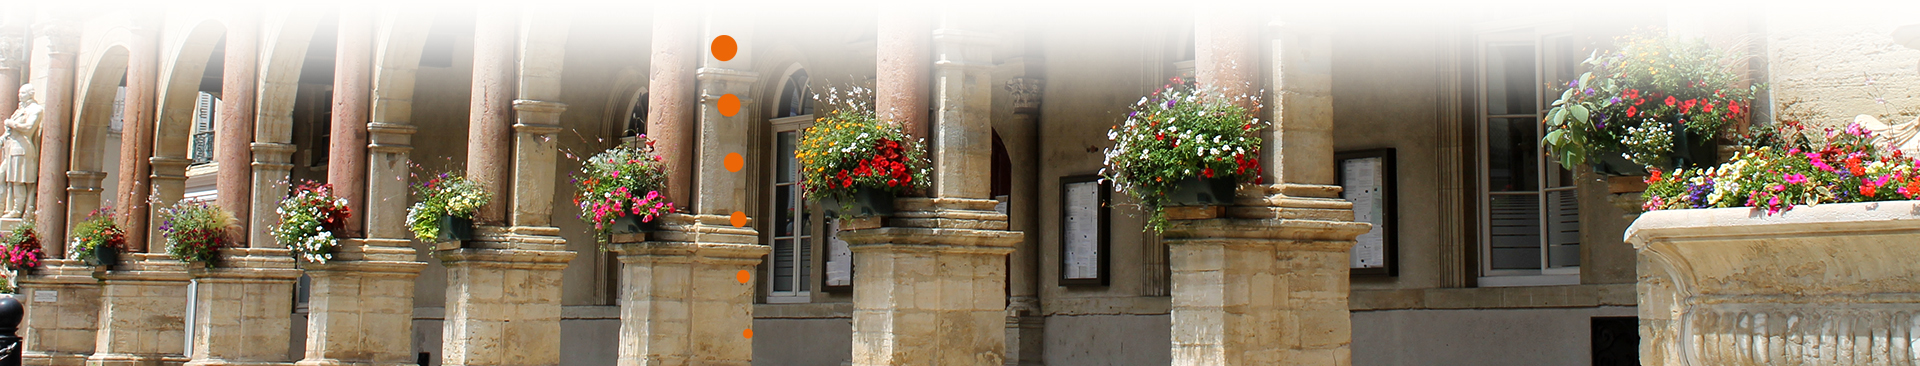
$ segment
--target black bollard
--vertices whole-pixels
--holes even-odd
[[[15,334],[24,316],[24,306],[12,296],[0,296],[0,366],[20,366],[22,362],[22,339]]]

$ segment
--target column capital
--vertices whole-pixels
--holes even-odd
[[[1037,115],[1041,104],[1044,86],[1044,78],[1011,78],[1005,86],[1011,96],[1014,113],[1019,114]]]
[[[0,69],[11,69],[20,70],[26,68],[29,55],[27,48],[30,42],[29,35],[18,32],[0,32]]]
[[[45,20],[32,25],[32,32],[38,37],[44,37],[48,42],[47,46],[50,54],[61,55],[70,55],[75,54],[79,39],[78,25],[74,21],[66,19]]]

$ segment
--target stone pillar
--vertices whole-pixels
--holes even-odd
[[[1006,255],[1023,240],[1023,233],[1008,230],[1007,216],[993,210],[997,202],[989,199],[990,183],[984,174],[991,162],[991,128],[987,111],[991,95],[992,36],[974,31],[984,14],[943,13],[940,29],[933,31],[935,55],[935,104],[940,107],[929,144],[935,162],[933,198],[903,198],[896,200],[896,215],[875,226],[873,220],[856,220],[842,226],[856,228],[840,233],[855,255],[855,308],[853,316],[853,365],[1003,365],[1006,357]],[[877,94],[884,96],[909,93],[899,84],[881,84]],[[882,39],[914,35],[881,35]],[[882,48],[881,53],[899,52]]]
[[[253,225],[249,209],[252,198],[251,176],[253,129],[255,118],[254,104],[256,96],[258,51],[259,13],[251,9],[238,9],[228,19],[223,64],[223,74],[215,143],[215,162],[219,167],[216,178],[217,204],[234,216],[239,225],[239,232],[230,236],[236,246],[248,246],[247,229]]]
[[[289,192],[289,178],[292,167],[291,156],[298,149],[294,144],[270,142],[253,142],[249,144],[252,154],[252,182],[250,216],[270,222],[278,219],[277,209],[280,201],[286,197]],[[269,247],[284,248],[271,233],[269,225],[256,225],[249,228],[248,241]]]
[[[148,253],[167,253],[167,243],[158,228],[162,219],[158,213],[160,209],[171,206],[184,198],[186,186],[186,170],[193,160],[182,158],[154,156],[147,158],[149,171],[150,193],[148,197],[149,213],[146,229],[150,243]],[[128,234],[131,239],[131,227]]]
[[[1235,204],[1223,209],[1194,209],[1175,216],[1163,235],[1169,247],[1172,289],[1172,356],[1174,365],[1350,365],[1351,326],[1348,311],[1348,250],[1369,225],[1353,222],[1351,204],[1339,198],[1339,187],[1332,185],[1330,84],[1326,33],[1292,23],[1275,23],[1272,51],[1274,60],[1272,98],[1275,126],[1266,134],[1267,146],[1262,152],[1274,184],[1245,186]],[[1204,82],[1219,86],[1254,85],[1254,72],[1244,71],[1258,66],[1257,21],[1250,15],[1220,11],[1201,13],[1196,23],[1197,76]]]
[[[248,219],[251,200],[252,150],[258,31],[257,12],[239,9],[228,19],[220,118],[217,124],[215,158],[219,167],[216,185],[219,206],[233,214],[240,223],[240,230],[232,235],[237,247],[221,249],[222,262],[215,268],[190,268],[189,273],[193,276],[195,297],[190,365],[219,365],[281,363],[288,362],[289,329],[291,320],[286,311],[292,307],[295,281],[301,274],[287,250],[273,240],[248,243],[246,236],[254,222]]]
[[[44,107],[41,130],[39,175],[36,190],[36,230],[44,243],[66,243],[68,216],[68,171],[71,153],[75,82],[74,77],[75,55],[74,50],[78,45],[76,25],[70,20],[58,19],[36,25],[31,75],[39,85],[37,95]],[[49,258],[64,258],[65,245],[44,245],[44,249]],[[98,194],[95,190],[93,205],[97,206]],[[97,180],[88,187],[98,187]]]
[[[717,13],[706,18],[706,26],[700,39],[709,40],[724,34],[736,39],[739,52],[728,61],[719,61],[707,51],[700,51],[698,128],[699,148],[696,160],[668,163],[698,169],[692,213],[666,215],[661,229],[647,235],[618,235],[611,246],[621,262],[621,321],[619,357],[621,366],[667,364],[748,365],[753,357],[753,341],[742,334],[752,328],[753,281],[737,281],[739,271],[751,273],[771,248],[759,244],[759,234],[749,225],[734,228],[729,219],[733,211],[747,211],[745,172],[727,172],[720,162],[729,153],[747,153],[749,139],[737,138],[749,134],[748,123],[754,100],[741,96],[741,112],[729,117],[720,113],[716,103],[725,94],[746,95],[758,75],[744,70],[751,65],[752,23]]]
[[[711,57],[699,53],[706,48],[696,46],[698,19],[695,12],[683,5],[663,5],[655,7],[653,29],[648,100],[647,135],[656,142],[656,150],[662,154],[671,173],[667,185],[667,195],[671,202],[691,202],[691,191],[694,168],[693,151],[695,138],[693,109],[699,101],[694,100],[696,91],[695,70],[696,60]]]
[[[123,262],[113,270],[96,274],[103,285],[99,310],[99,329],[96,336],[95,352],[85,360],[87,365],[115,365],[138,366],[186,362],[183,353],[188,282],[190,278],[184,262],[169,259],[165,254],[151,253],[122,253]]]
[[[495,120],[479,111],[499,111],[498,117],[507,117],[508,108],[518,109],[518,120],[513,122],[513,151],[505,150],[505,129],[500,130],[500,151],[469,154],[468,170],[475,173],[483,165],[508,173],[504,168],[512,165],[511,176],[500,176],[499,184],[513,183],[517,192],[510,197],[497,194],[492,207],[514,209],[510,226],[476,225],[474,238],[459,248],[441,250],[436,253],[447,269],[444,365],[559,365],[562,271],[577,254],[568,250],[558,228],[551,226],[551,187],[554,181],[555,135],[559,132],[558,117],[565,105],[548,101],[558,99],[560,70],[567,27],[565,17],[546,10],[516,9],[498,5],[481,7],[477,15],[473,136],[491,136],[492,122],[508,128],[508,119]],[[521,68],[517,74],[514,69],[516,53]],[[497,92],[501,98],[481,96]],[[521,100],[511,98],[517,89]],[[516,38],[524,42],[515,47]]]
[[[630,238],[616,237],[612,247],[621,261],[621,321],[618,366],[658,365],[749,365],[753,355],[752,341],[742,333],[752,327],[753,282],[742,283],[736,279],[736,272],[751,272],[770,249],[758,243],[758,234],[753,229],[732,227],[723,215],[675,215],[664,216],[662,230]]]
[[[1041,285],[1040,252],[1037,241],[1027,237],[1009,256],[1007,323],[1007,366],[1040,365],[1044,356],[1044,319],[1038,293]],[[1030,141],[1006,141],[1013,161],[1014,191],[1009,199],[1009,216],[1013,217],[1015,212],[1028,212],[1024,220],[1016,220],[1010,223],[1010,228],[1018,230],[1022,224],[1032,231],[1037,225],[1037,206],[1031,202],[1038,200],[1037,182],[1017,181],[1022,177],[1037,177],[1040,160],[1032,152],[1038,149],[1025,149],[1025,155],[1014,144],[1039,145],[1037,128],[1044,80],[1036,78],[1013,78],[1006,85],[1013,108],[1013,124],[1016,130],[1024,130]]]
[[[930,54],[932,16],[918,4],[887,2],[881,5],[876,46],[877,69],[875,111],[881,119],[899,124],[910,134],[917,138],[927,138],[928,99],[931,61]]]
[[[494,199],[476,213],[474,218],[477,225],[505,225],[510,200],[508,196],[510,149],[512,118],[512,102],[516,90],[514,86],[516,25],[514,13],[504,5],[491,5],[480,8],[476,16],[473,71],[471,91],[467,170],[468,177],[484,189],[493,193]]]
[[[126,46],[128,55],[122,136],[116,197],[113,202],[119,227],[125,231],[129,252],[148,252],[150,207],[148,202],[153,188],[152,181],[148,179],[151,169],[149,158],[153,156],[153,147],[158,87],[158,46],[159,20],[145,17],[134,20],[129,28],[132,37]]]
[[[368,126],[371,88],[372,9],[351,7],[340,14],[335,57],[327,179],[336,194],[347,201],[347,205],[355,211],[364,211],[366,199]],[[344,225],[345,237],[363,237],[363,215],[353,215]],[[475,142],[491,136],[476,136]],[[476,89],[475,99],[483,94]],[[484,168],[470,168],[478,171]]]

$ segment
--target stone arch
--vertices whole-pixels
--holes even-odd
[[[226,26],[216,20],[206,19],[197,22],[182,36],[176,39],[174,44],[163,49],[170,51],[162,54],[165,61],[159,85],[161,89],[157,96],[159,111],[155,128],[154,155],[159,158],[186,159],[189,139],[192,129],[201,78],[209,65],[216,45],[225,37]]]
[[[608,121],[609,131],[604,131],[607,135],[617,137],[625,136],[625,132],[628,127],[629,114],[636,103],[643,103],[643,96],[647,95],[650,81],[648,69],[644,67],[628,66],[617,71],[603,113],[604,120]]]
[[[104,46],[90,64],[82,66],[77,91],[78,100],[73,127],[72,155],[69,165],[69,171],[92,172],[103,172],[107,169],[106,160],[115,157],[104,153],[108,147],[106,141],[115,108],[114,103],[118,89],[127,72],[129,53],[123,42]]]
[[[299,80],[309,44],[320,20],[327,14],[317,9],[298,8],[285,10],[270,15],[261,37],[261,57],[258,68],[259,85],[257,95],[254,142],[290,144],[292,139],[292,116]]]
[[[409,8],[384,14],[377,24],[374,54],[375,69],[372,79],[372,101],[370,121],[377,122],[407,124],[411,122],[413,94],[415,79],[430,30],[434,24],[436,16],[427,9],[413,9]]]

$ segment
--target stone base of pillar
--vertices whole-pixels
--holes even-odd
[[[1354,222],[1350,203],[1336,198],[1292,196],[1266,199],[1286,206],[1233,206],[1224,210],[1227,216],[1173,221],[1163,234],[1169,249],[1172,291],[1172,365],[1351,365],[1351,326],[1347,301],[1349,288],[1348,253],[1356,237],[1370,229],[1368,224]]]
[[[96,275],[103,283],[95,354],[88,357],[86,364],[90,366],[140,366],[184,363],[185,323],[188,284],[191,279],[184,262],[170,259],[165,254],[145,253],[122,254],[126,260],[115,270],[102,272]]]
[[[1044,329],[1044,318],[1041,313],[1037,298],[1029,297],[1016,297],[1009,299],[1006,322],[1007,352],[1006,366],[1034,366],[1043,365]]]
[[[855,257],[855,308],[853,316],[852,364],[859,366],[908,365],[1002,365],[1006,358],[1006,256],[1024,239],[1021,232],[1007,231],[1007,216],[992,210],[997,201],[942,198],[904,198],[896,200],[897,213],[883,227],[843,231],[839,236],[848,242]]]
[[[221,249],[222,260],[213,267],[190,267],[189,272],[193,277],[195,296],[192,353],[188,366],[236,365],[285,365],[291,318],[287,311],[293,307],[292,300],[295,284],[301,273],[286,249],[248,248]]]
[[[413,365],[416,361],[412,346],[412,324],[415,279],[427,263],[414,261],[414,251],[407,240],[381,239],[345,239],[335,253],[335,258],[324,264],[301,264],[311,279],[305,357],[295,365],[312,366],[384,366]]]
[[[742,333],[752,327],[752,309],[755,287],[752,281],[740,282],[738,275],[742,270],[750,274],[770,249],[758,244],[758,233],[750,228],[733,228],[725,216],[668,215],[660,230],[646,235],[622,236],[610,245],[623,265],[621,272],[621,320],[618,366],[662,365],[723,365],[746,366],[752,364],[753,342]]]
[[[555,227],[518,227],[506,228],[481,226],[475,228],[475,239],[456,249],[440,250],[436,253],[447,269],[446,313],[442,364],[449,366],[550,366],[559,364],[562,271],[575,256],[575,252],[565,250],[565,242]]]
[[[19,287],[15,296],[27,309],[25,321],[21,326],[24,350],[22,357],[23,365],[50,366],[71,366],[84,365],[86,356],[94,352],[102,288],[97,279],[93,278],[93,268],[74,260],[60,259],[45,259],[39,269],[18,279]]]

